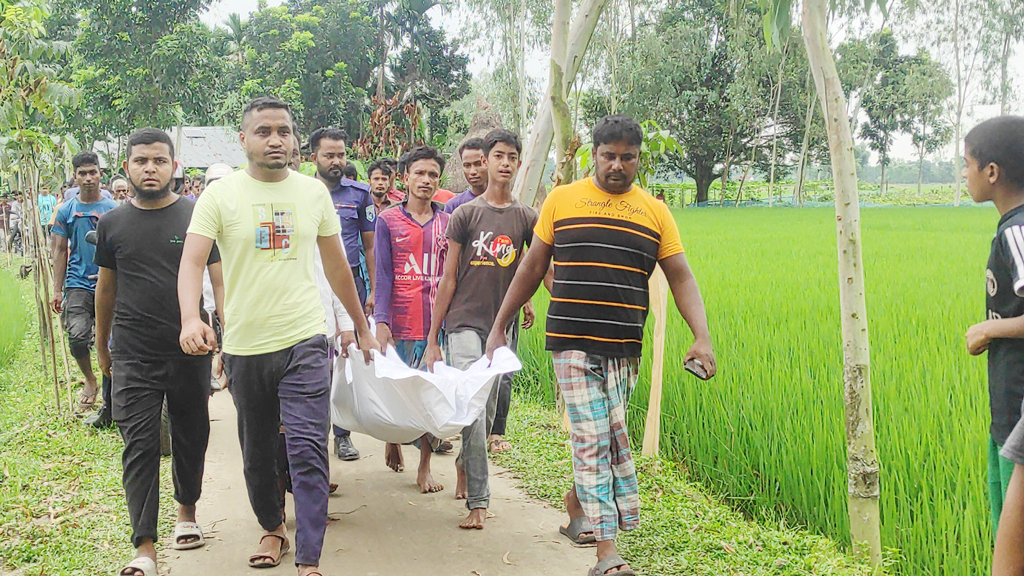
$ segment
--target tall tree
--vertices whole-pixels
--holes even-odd
[[[373,38],[368,16],[358,4],[344,1],[318,2],[311,0],[293,0],[288,5],[265,8],[252,13],[243,30],[244,60],[238,64],[237,76],[232,86],[225,92],[230,95],[221,111],[223,122],[235,123],[245,102],[255,96],[273,94],[290,103],[294,108],[301,130],[306,133],[318,127],[333,125],[344,127],[352,133],[358,133],[365,102],[365,88],[371,80],[374,63],[371,48]]]
[[[992,60],[990,55],[1002,48],[1000,27],[991,25],[997,17],[993,0],[906,0],[904,4],[913,30],[929,45],[947,68],[954,82],[955,90],[949,109],[950,122],[953,128],[953,176],[956,182],[954,204],[959,205],[962,193],[962,179],[960,175],[962,167],[962,134],[964,121],[970,106],[982,96],[981,87],[986,64]]]
[[[513,192],[515,196],[528,205],[534,203],[538,193],[554,135],[551,101],[552,88],[550,82],[530,131],[522,157],[522,167],[517,174]],[[565,61],[565,83],[568,87],[574,82],[583,62],[598,22],[608,0],[583,0],[579,6],[570,26]]]
[[[989,55],[989,67],[998,69],[998,83],[995,89],[1000,105],[1000,114],[1005,115],[1009,113],[1009,105],[1012,94],[1012,79],[1009,66],[1010,61],[1016,51],[1017,46],[1024,40],[1024,3],[1020,0],[991,0],[994,4],[998,33],[1000,37],[998,48]]]
[[[877,569],[882,563],[879,505],[879,464],[875,447],[870,371],[870,349],[862,256],[857,172],[853,135],[848,114],[848,104],[827,32],[829,0],[803,0],[801,7],[801,26],[807,54],[827,129],[833,172],[837,226],[838,273],[844,364],[843,374],[847,454],[847,475],[848,507],[854,551],[865,554]],[[787,29],[790,21],[791,0],[770,0],[766,18],[767,28],[774,32]],[[834,3],[840,7],[855,6],[870,9],[873,0],[839,0]]]
[[[890,151],[895,137],[901,130],[901,121],[906,116],[904,92],[907,78],[906,62],[899,54],[897,43],[891,30],[886,29],[879,33],[872,35],[867,45],[869,55],[867,64],[872,81],[862,87],[861,103],[868,120],[860,126],[860,136],[867,140],[870,149],[876,152],[881,170],[880,189],[883,194],[886,190],[885,171],[890,162]]]
[[[534,94],[536,87],[528,74],[527,67],[534,46],[547,44],[551,33],[550,20],[554,4],[549,0],[461,0],[459,5],[468,15],[464,29],[465,37],[486,53],[498,55],[492,66],[493,74],[491,78],[496,98],[494,103],[508,120],[508,128],[521,134],[525,133],[532,112],[537,103]]]
[[[138,3],[131,0],[63,0],[65,10],[73,10],[76,56],[70,67],[85,100],[75,119],[82,132],[96,137],[125,135],[138,125],[151,125],[165,128],[187,122],[207,122],[213,114],[222,63],[211,50],[213,32],[199,21],[199,14],[208,7],[210,0],[182,0]]]
[[[904,104],[904,116],[901,120],[903,130],[911,135],[913,144],[918,157],[918,194],[922,191],[925,157],[936,152],[949,141],[951,133],[950,127],[944,118],[944,104],[953,95],[954,89],[952,82],[944,68],[924,50],[906,59],[908,68],[903,92]]]
[[[733,158],[748,158],[754,164],[755,150],[769,129],[782,136],[793,128],[785,125],[774,104],[783,83],[796,81],[798,87],[783,89],[782,93],[794,96],[803,90],[804,76],[792,73],[797,60],[783,57],[782,50],[768,51],[761,33],[760,16],[743,9],[731,18],[726,4],[718,0],[676,0],[660,16],[656,25],[639,33],[635,52],[627,66],[648,66],[649,72],[636,79],[632,91],[624,97],[622,110],[642,119],[652,119],[676,137],[686,152],[677,160],[679,167],[696,182],[696,202],[706,202],[711,184],[725,173],[725,166],[731,164]],[[783,139],[776,141],[785,146],[791,140]],[[769,154],[762,154],[770,167]]]

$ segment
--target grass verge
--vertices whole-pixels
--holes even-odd
[[[130,529],[121,481],[121,440],[115,429],[98,431],[85,427],[80,419],[56,412],[53,390],[38,354],[36,325],[31,323],[10,363],[0,366],[0,572],[29,575],[68,576],[112,574],[134,555],[129,541]],[[161,534],[170,533],[172,517],[169,466],[164,464],[161,497]],[[21,291],[21,305],[27,309],[30,284],[24,282]]]
[[[749,521],[690,481],[685,470],[678,465],[657,459],[639,458],[637,462],[641,496],[641,527],[620,537],[618,546],[621,553],[639,573],[658,576],[687,575],[831,575],[850,576],[872,574],[867,565],[841,550],[829,539],[781,524],[770,526]],[[553,410],[532,399],[517,396],[506,434],[514,449],[495,456],[497,464],[510,468],[528,494],[562,508],[562,498],[573,482],[570,441]]]

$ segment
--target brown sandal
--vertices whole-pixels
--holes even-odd
[[[280,539],[282,543],[276,559],[272,554],[262,553],[253,554],[249,560],[249,566],[253,568],[270,568],[279,566],[283,558],[290,550],[290,544],[287,537],[274,534],[265,534],[260,540],[260,545],[267,538],[276,538]],[[261,561],[261,559],[267,559],[270,561]]]

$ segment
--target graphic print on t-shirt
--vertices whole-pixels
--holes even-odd
[[[294,233],[294,217],[295,205],[290,203],[253,204],[253,220],[255,228],[255,259],[259,262],[272,262],[297,259],[291,249],[291,237]]]
[[[471,247],[476,249],[476,255],[470,263],[471,266],[493,266],[498,265],[504,268],[516,261],[517,251],[512,240],[508,235],[502,234],[495,237],[493,231],[480,231],[478,238],[473,241]]]

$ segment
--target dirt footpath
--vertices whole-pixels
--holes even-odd
[[[455,477],[454,456],[435,456],[433,462],[434,478],[445,485],[444,492],[422,495],[415,483],[418,452],[412,447],[405,447],[407,470],[399,474],[385,467],[382,442],[355,433],[352,438],[362,457],[356,462],[342,462],[332,455],[330,461],[332,481],[341,485],[330,501],[331,516],[320,566],[324,576],[446,576],[553,575],[584,576],[595,561],[593,548],[575,548],[557,532],[564,513],[528,498],[502,468],[491,466],[491,517],[483,531],[463,531],[457,525],[467,513],[463,502],[454,500]],[[222,392],[211,398],[211,438],[207,458],[203,497],[199,504],[198,518],[207,534],[207,545],[199,550],[181,552],[168,549],[161,556],[161,574],[217,576],[252,575],[272,576],[296,574],[293,554],[287,555],[281,566],[273,569],[251,569],[245,563],[257,544],[261,532],[250,507],[245,487],[233,405],[229,394]],[[294,535],[293,515],[288,497],[289,531]]]

